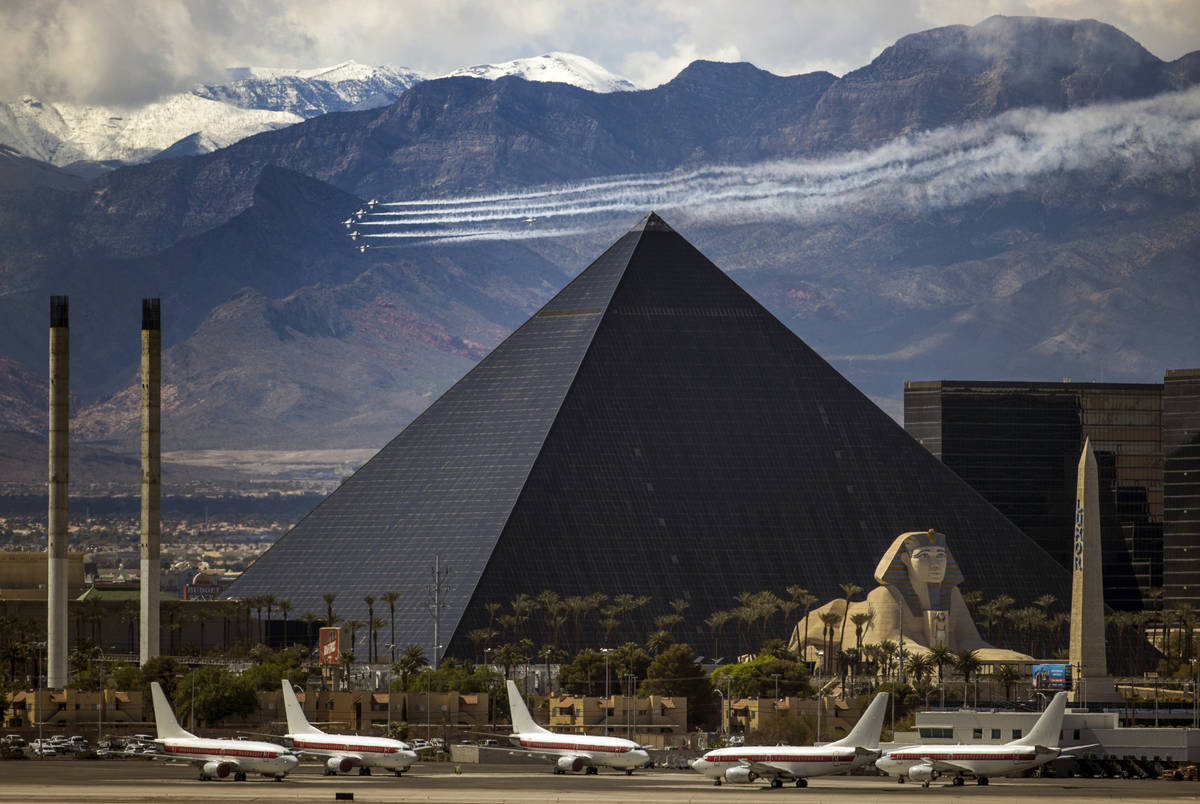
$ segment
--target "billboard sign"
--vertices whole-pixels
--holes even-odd
[[[1041,691],[1072,690],[1072,666],[1068,664],[1039,664],[1032,667],[1033,678],[1033,689]]]
[[[321,627],[319,631],[320,665],[339,665],[340,659],[341,627]]]

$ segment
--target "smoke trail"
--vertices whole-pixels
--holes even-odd
[[[422,239],[427,243],[568,236],[594,231],[608,216],[637,214],[652,209],[684,212],[694,220],[731,223],[777,220],[812,222],[847,214],[868,205],[871,212],[922,212],[957,206],[991,196],[1014,192],[1061,174],[1100,168],[1123,177],[1139,178],[1186,169],[1200,161],[1200,88],[1139,101],[1094,106],[1058,113],[1035,109],[1014,110],[989,120],[905,136],[872,150],[843,153],[819,160],[778,160],[749,165],[719,165],[655,174],[615,176],[569,185],[537,187],[525,191],[445,199],[397,201],[385,204],[358,224],[372,229],[364,237]]]

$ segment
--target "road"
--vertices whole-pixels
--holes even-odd
[[[419,764],[403,776],[323,777],[317,765],[306,765],[280,783],[258,777],[242,783],[224,781],[200,782],[191,767],[138,760],[91,761],[64,759],[3,762],[0,766],[0,802],[94,804],[176,801],[203,804],[235,804],[239,802],[333,802],[337,792],[354,793],[354,802],[414,802],[540,804],[547,802],[638,802],[642,804],[743,801],[749,796],[844,804],[867,802],[974,802],[1026,804],[1034,799],[1066,804],[1089,802],[1195,800],[1200,794],[1200,783],[1188,782],[1087,779],[993,779],[987,788],[969,784],[955,789],[942,781],[927,789],[882,777],[828,777],[812,780],[807,788],[771,790],[760,784],[715,786],[692,772],[663,770],[641,771],[631,777],[610,770],[594,776],[552,774],[548,768],[462,765],[460,774],[450,764]]]

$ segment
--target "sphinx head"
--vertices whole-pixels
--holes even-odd
[[[901,534],[893,541],[877,566],[875,577],[880,584],[896,587],[914,613],[926,608],[936,610],[948,608],[951,588],[964,580],[961,571],[948,548],[944,534],[933,530],[922,532],[909,532]]]

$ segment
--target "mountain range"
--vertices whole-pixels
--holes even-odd
[[[240,140],[220,150],[121,167],[87,179],[0,149],[0,423],[15,430],[44,431],[46,296],[71,295],[75,435],[81,440],[130,452],[137,438],[137,324],[141,296],[163,297],[165,449],[368,447],[381,445],[648,210],[633,205],[571,217],[589,225],[551,237],[531,237],[551,216],[514,237],[402,245],[375,237],[365,254],[354,250],[340,221],[372,197],[387,201],[503,197],[579,186],[580,197],[613,180],[681,187],[663,217],[894,416],[905,379],[1051,379],[1157,381],[1165,369],[1195,365],[1200,339],[1193,321],[1200,293],[1194,270],[1200,250],[1199,52],[1164,63],[1117,29],[1099,22],[995,17],[977,25],[939,28],[904,37],[853,73],[777,76],[747,64],[697,62],[655,90],[596,92],[562,83],[458,76],[417,82],[384,107],[327,113]],[[717,192],[700,199],[704,173],[744,176],[738,193],[758,192],[756,205],[738,206]],[[254,74],[237,80],[276,82],[279,76]]]
[[[29,96],[0,104],[0,145],[86,176],[121,165],[211,152],[254,134],[287,126],[331,112],[376,108],[393,104],[406,89],[431,77],[408,67],[369,66],[350,61],[326,68],[314,69],[248,67],[230,69],[226,83],[206,84],[130,109],[50,101]],[[561,52],[496,64],[462,68],[448,74],[493,79],[508,76],[570,84],[596,92],[631,91],[637,87],[585,57]]]

